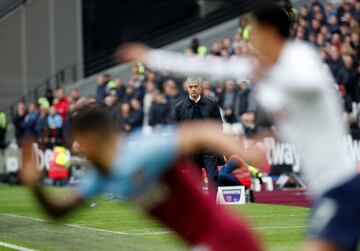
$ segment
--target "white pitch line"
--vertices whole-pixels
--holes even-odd
[[[48,222],[48,220],[41,219],[28,216],[17,215],[13,214],[6,213],[2,213],[2,215],[15,218],[20,218],[34,221],[43,222]]]
[[[168,234],[173,232],[167,231],[148,232],[138,233],[133,233],[118,231],[108,230],[90,227],[83,226],[74,224],[64,224],[62,225],[74,228],[89,230],[100,232],[110,233],[115,234],[121,235],[136,236],[155,235]],[[10,217],[23,219],[41,222],[49,222],[51,221],[47,220],[26,216],[16,215],[15,214],[3,213],[2,215]]]
[[[81,229],[94,231],[108,233],[121,235],[134,236],[156,235],[168,234],[173,233],[170,231],[147,232],[139,233],[133,233],[117,231],[101,229],[99,228],[88,227],[74,224],[62,224],[65,226]],[[280,226],[258,227],[254,227],[250,229],[257,230],[278,229],[291,229],[298,228],[304,229],[309,227],[302,225],[296,225],[292,226]],[[13,214],[3,213],[2,215],[15,218],[20,218],[34,221],[43,222],[50,222],[50,221],[42,219],[26,216],[17,215]]]
[[[11,249],[21,251],[36,251],[36,250],[20,246],[4,242],[1,242],[0,240],[0,246]]]
[[[123,235],[136,236],[153,235],[159,235],[173,233],[169,231],[147,232],[141,233],[132,233],[115,231],[102,229],[90,227],[80,226],[82,225],[68,224],[64,224],[67,226],[81,229],[97,231],[102,232],[117,234]]]

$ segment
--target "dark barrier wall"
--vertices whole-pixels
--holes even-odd
[[[146,42],[145,36],[156,33],[159,29],[163,29],[176,23],[198,15],[198,6],[195,0],[130,0],[83,0],[83,11],[84,53],[85,65],[90,66],[97,63],[96,61],[102,60],[103,56],[110,53],[121,42],[141,39]]]

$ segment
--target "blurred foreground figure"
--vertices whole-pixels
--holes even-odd
[[[257,51],[257,59],[244,56],[227,60],[217,59],[207,59],[196,57],[187,57],[180,54],[158,50],[149,50],[146,46],[139,44],[130,44],[120,48],[116,55],[119,62],[137,60],[145,62],[150,68],[159,69],[185,74],[211,75],[217,77],[241,79],[253,75],[257,81],[256,88],[258,101],[268,112],[272,113],[275,120],[276,127],[282,139],[293,143],[302,161],[302,171],[315,201],[315,207],[310,225],[310,238],[305,247],[307,251],[319,251],[340,250],[355,251],[358,245],[360,234],[360,176],[356,174],[356,168],[349,155],[344,140],[346,132],[342,119],[340,98],[335,89],[333,79],[328,69],[324,66],[318,53],[311,45],[290,39],[291,27],[290,14],[286,8],[264,1],[262,6],[252,13],[250,41],[252,45]],[[247,160],[247,155],[240,155],[246,162],[252,164],[252,162]]]
[[[90,198],[105,191],[113,193],[117,197],[121,197],[129,200],[145,209],[147,213],[157,219],[175,232],[188,244],[198,250],[221,251],[256,251],[260,250],[256,240],[251,233],[246,223],[227,212],[207,197],[201,193],[195,180],[181,170],[192,168],[188,161],[181,158],[205,145],[211,147],[217,152],[232,153],[232,149],[239,149],[238,154],[244,151],[232,137],[223,135],[216,124],[205,122],[188,125],[184,124],[167,136],[158,135],[154,137],[147,137],[138,132],[125,136],[118,130],[114,126],[113,116],[109,110],[99,105],[93,105],[81,110],[74,120],[72,131],[81,153],[95,165],[85,171],[85,176],[78,190],[67,201],[55,201],[49,197],[43,189],[37,185],[41,177],[29,144],[24,146],[23,167],[20,175],[22,182],[31,188],[41,204],[49,214],[55,217],[60,217]]]

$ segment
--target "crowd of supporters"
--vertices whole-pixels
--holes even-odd
[[[140,127],[155,128],[171,124],[173,107],[176,103],[187,95],[183,78],[172,76],[165,72],[155,72],[140,63],[132,67],[130,79],[124,79],[120,76],[111,76],[107,74],[101,74],[97,76],[97,93],[89,97],[82,97],[75,88],[67,96],[63,89],[56,90],[55,96],[50,88],[44,96],[35,103],[27,104],[19,103],[13,120],[16,130],[16,139],[20,144],[22,137],[31,135],[38,138],[41,143],[52,145],[62,143],[68,132],[72,117],[78,109],[89,103],[96,102],[102,102],[112,110],[116,122],[124,126],[125,130],[129,132]],[[342,1],[338,7],[330,3],[323,4],[316,0],[311,0],[311,4],[301,6],[295,11],[297,20],[293,27],[293,34],[296,39],[306,40],[313,44],[320,52],[325,64],[333,74],[336,86],[343,98],[344,108],[344,118],[352,129],[358,129],[360,122],[359,116],[353,110],[360,101],[359,71],[359,42],[360,1]],[[222,111],[224,122],[231,124],[237,123],[247,127],[254,126],[258,109],[252,89],[252,79],[231,79],[216,81],[204,79],[202,85],[202,95],[216,100]],[[213,43],[210,49],[204,46],[195,38],[185,52],[188,56],[229,58],[254,53],[249,42],[249,36],[251,29],[248,18],[243,16],[240,20],[240,25],[234,37],[227,37]]]

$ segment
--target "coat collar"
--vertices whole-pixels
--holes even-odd
[[[188,97],[187,98],[187,106],[188,110],[190,108],[195,104],[196,104],[195,102]],[[205,102],[203,96],[200,96],[200,98],[198,102],[196,103],[200,105],[205,105]]]

